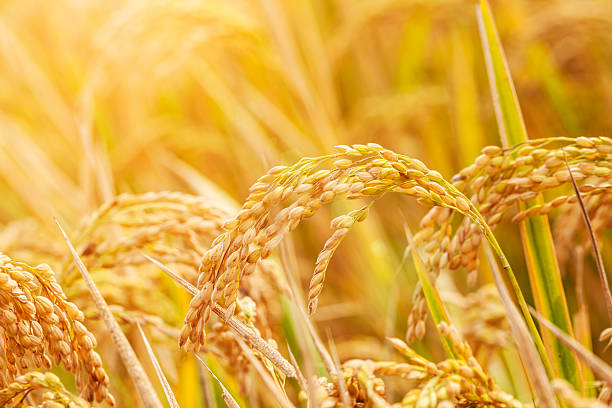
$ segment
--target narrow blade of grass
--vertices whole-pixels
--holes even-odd
[[[199,355],[194,353],[194,355],[199,361],[208,371],[211,375],[217,382],[222,389],[222,397],[228,408],[240,408],[239,404],[238,404],[234,398],[225,386],[220,380],[213,372]]]
[[[612,368],[607,363],[587,349],[573,338],[569,336],[558,327],[548,320],[542,315],[532,308],[530,306],[530,311],[533,316],[555,336],[558,340],[575,353],[585,362],[598,377],[608,383],[612,383]]]
[[[510,146],[525,142],[528,138],[514,85],[488,2],[484,0],[480,0],[480,6],[476,10],[479,24],[479,28],[488,75],[492,93],[495,112],[500,136],[504,145]]]
[[[451,341],[440,333],[438,327],[441,322],[450,323],[446,310],[442,302],[438,292],[429,279],[425,266],[420,257],[416,249],[412,234],[407,224],[404,224],[405,234],[408,240],[412,255],[415,268],[417,272],[430,313],[437,329],[444,348],[449,358],[457,359],[459,356],[454,349]]]
[[[350,407],[350,397],[347,390],[347,385],[343,375],[341,365],[333,339],[330,331],[328,331],[328,341],[330,352],[331,357],[332,357],[337,377],[338,387],[342,402],[346,407]]]
[[[281,408],[295,408],[282,389],[276,386],[276,382],[266,370],[261,362],[255,357],[250,349],[249,349],[241,338],[235,337],[239,345],[250,364],[256,371],[266,387],[271,393],[273,397]]]
[[[58,220],[55,221],[62,234],[65,241],[84,280],[100,314],[111,335],[118,352],[121,357],[139,395],[143,403],[146,408],[162,408],[162,405],[157,396],[152,385],[147,376],[130,344],[113,315],[111,311],[92,278],[76,251]]]
[[[302,390],[307,390],[308,388],[307,382],[306,379],[301,371],[299,366],[294,355],[291,350],[290,346],[287,343],[287,347],[291,363],[292,363],[296,371],[296,379]]]
[[[281,295],[282,325],[283,332],[287,340],[289,352],[296,357],[296,361],[303,366],[306,373],[310,375],[325,376],[329,375],[322,358],[316,347],[306,325],[298,320],[302,317],[297,310],[297,306],[287,295]]]
[[[154,353],[152,348],[141,326],[138,322],[136,324],[140,334],[145,346],[147,352],[150,358],[163,389],[166,396],[167,401],[171,408],[180,408],[175,396],[165,376],[157,358]]]
[[[603,261],[590,219],[574,177],[570,167],[566,160],[566,166],[568,170],[571,182],[587,229],[592,247],[603,291],[610,325],[612,325],[612,293],[611,293]]]
[[[557,407],[558,405],[545,368],[542,362],[525,323],[512,300],[502,276],[497,263],[491,251],[490,247],[486,244],[485,249],[494,279],[497,288],[504,306],[511,331],[529,379],[540,404],[545,407]]]
[[[565,332],[571,334],[572,328],[549,224],[546,215],[526,219],[521,224],[521,233],[526,261],[534,299],[538,309]],[[515,89],[487,0],[481,0],[480,6],[477,10],[479,26],[500,136],[505,147],[525,142],[528,138]],[[543,340],[547,344],[553,366],[560,376],[568,381],[579,390],[583,390],[580,367],[575,356],[553,337],[546,335]],[[538,197],[532,201],[520,204],[522,211],[542,202],[542,196]]]
[[[169,276],[175,281],[182,287],[194,296],[197,295],[198,291],[196,287],[176,273],[166,266],[160,262],[153,258],[143,253],[141,253],[144,257],[155,265],[161,270]]]
[[[266,357],[284,374],[289,377],[296,377],[295,369],[278,351],[273,348],[263,339],[233,316],[225,320],[226,311],[219,305],[215,303],[212,307],[212,311],[223,320],[236,332],[256,349]],[[182,287],[195,296],[198,292],[197,288],[169,268],[153,258],[143,253],[142,255],[171,277]]]

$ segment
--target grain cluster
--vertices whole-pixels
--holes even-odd
[[[472,220],[484,231],[490,234],[487,225],[467,198],[437,172],[430,170],[420,161],[403,155],[399,155],[376,144],[338,146],[339,153],[312,158],[305,158],[291,166],[278,166],[271,169],[252,186],[249,195],[237,216],[224,224],[226,232],[218,236],[202,259],[197,285],[200,293],[192,299],[178,343],[197,350],[205,344],[205,324],[209,320],[212,304],[217,303],[226,308],[228,317],[233,314],[241,281],[253,272],[260,260],[268,258],[284,237],[298,226],[301,221],[314,215],[321,206],[343,196],[349,199],[362,199],[372,202],[389,191],[415,197],[422,202],[458,211]],[[310,314],[315,311],[328,263],[339,243],[354,223],[363,220],[367,215],[368,204],[366,207],[334,219],[331,224],[333,232],[318,257],[310,286],[308,302]]]
[[[49,368],[53,365],[61,365],[76,375],[77,386],[86,400],[113,403],[113,396],[108,392],[109,379],[102,365],[101,359],[94,349],[96,345],[96,339],[84,324],[85,319],[83,314],[75,304],[68,301],[51,268],[46,263],[33,267],[23,263],[14,261],[4,254],[0,254],[0,303],[2,311],[1,322],[3,351],[0,357],[1,366],[0,381],[3,386],[13,382],[15,378],[33,368]]]

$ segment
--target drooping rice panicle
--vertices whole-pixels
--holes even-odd
[[[318,302],[318,298],[322,290],[326,271],[335,251],[354,223],[363,221],[367,216],[369,206],[359,210],[351,211],[349,214],[340,216],[331,221],[330,226],[334,232],[326,242],[322,250],[317,257],[315,268],[311,279],[308,296],[308,310],[309,314],[313,314],[316,310]]]
[[[453,184],[468,197],[493,230],[507,213],[512,214],[516,203],[531,200],[536,193],[564,186],[571,186],[571,178],[563,160],[565,156],[576,181],[582,182],[579,188],[584,197],[595,197],[606,194],[612,187],[612,167],[609,161],[612,157],[612,139],[604,137],[571,139],[561,137],[530,141],[509,149],[504,149],[494,146],[484,148],[481,155],[470,165],[453,177]],[[448,209],[435,207],[421,220],[421,229],[415,236],[429,268],[437,274],[442,269],[452,270],[462,267],[467,269],[469,280],[474,283],[478,267],[478,252],[483,238],[476,225],[465,219],[454,232],[451,228],[452,214]],[[546,203],[515,214],[511,220],[516,223],[527,217],[547,214],[554,209],[564,205],[577,203],[576,196],[569,191]],[[409,318],[409,328],[414,327],[425,315],[423,297],[417,292],[415,296],[415,304]]]
[[[113,398],[108,389],[109,380],[99,356],[94,349],[97,343],[95,338],[84,325],[84,315],[73,303],[69,302],[50,267],[44,264],[32,267],[24,263],[15,261],[0,253],[0,303],[2,311],[2,340],[4,351],[2,355],[2,364],[5,369],[0,375],[1,385],[7,385],[26,370],[41,367],[51,368],[52,364],[61,365],[77,376],[77,387],[87,401],[106,401],[112,405]]]
[[[253,185],[242,209],[236,217],[225,224],[227,232],[214,239],[212,248],[203,256],[197,285],[200,292],[192,301],[178,343],[189,348],[202,346],[205,341],[205,324],[209,319],[212,302],[226,306],[228,315],[232,314],[241,280],[252,272],[260,260],[268,257],[286,234],[296,228],[302,220],[310,217],[324,204],[344,195],[351,199],[364,198],[374,199],[387,192],[395,192],[415,197],[421,201],[443,207],[441,213],[452,208],[469,218],[494,246],[499,256],[503,255],[488,226],[476,209],[463,194],[438,173],[430,170],[421,161],[389,151],[376,144],[367,145],[339,146],[340,153],[312,158],[304,158],[291,167],[278,166],[271,169]],[[531,319],[525,310],[526,319]]]
[[[255,267],[260,259],[268,257],[286,233],[294,229],[302,219],[310,217],[323,203],[333,200],[336,195],[348,194],[348,198],[376,198],[389,191],[415,196],[420,200],[450,209],[455,209],[475,223],[494,248],[511,280],[524,316],[528,321],[531,334],[539,338],[509,265],[485,221],[466,197],[437,173],[429,170],[420,162],[405,156],[398,155],[374,144],[369,145],[340,146],[341,153],[333,155],[303,159],[292,167],[275,167],[251,187],[251,193],[239,214],[225,225],[228,232],[216,238],[212,247],[203,258],[198,279],[199,294],[192,300],[178,343],[188,349],[202,347],[205,339],[205,324],[211,313],[211,304],[219,303],[227,307],[226,315],[232,315],[240,281]],[[320,168],[326,161],[332,169]],[[365,169],[371,178],[360,175]],[[283,203],[287,206],[276,209],[276,205]],[[545,353],[539,339],[539,351]]]
[[[385,385],[381,377],[397,377],[413,381],[417,384],[401,397],[400,407],[454,407],[487,406],[505,408],[518,408],[524,406],[518,400],[501,390],[492,379],[487,376],[483,369],[472,355],[470,347],[459,336],[454,327],[442,324],[441,331],[452,340],[455,348],[461,352],[459,359],[447,359],[436,364],[421,356],[399,339],[390,339],[393,347],[407,358],[409,362],[358,360],[348,360],[342,365],[344,378],[351,400],[351,407],[370,404],[377,407],[390,406],[386,399]],[[333,375],[330,379],[318,378],[318,394],[321,401],[321,406],[340,407],[342,403],[339,394],[338,381]]]
[[[222,225],[230,217],[227,210],[208,199],[187,194],[171,192],[160,192],[140,195],[124,194],[112,199],[84,221],[79,233],[83,263],[91,270],[92,276],[101,278],[100,290],[111,303],[110,307],[118,319],[123,322],[149,324],[165,333],[174,335],[176,322],[167,310],[168,306],[175,306],[165,293],[158,290],[162,276],[142,255],[143,251],[172,265],[188,282],[195,282],[195,272],[205,248],[215,236],[222,232]],[[240,300],[252,313],[247,326],[273,342],[270,323],[278,318],[274,309],[274,293],[276,286],[269,283],[277,281],[278,267],[270,261],[260,263],[254,271],[243,283],[245,294]],[[100,317],[99,313],[92,307],[89,295],[85,287],[75,283],[71,267],[66,264],[63,284],[68,287],[70,294],[84,309],[89,317]],[[209,344],[213,350],[236,348],[236,344],[223,336],[214,336]],[[235,355],[230,353],[222,360],[239,375],[244,372],[244,364],[236,364]],[[123,278],[116,283],[111,277],[119,275]],[[159,302],[151,302],[151,296],[159,296]],[[217,324],[214,332],[221,332]],[[231,341],[227,346],[222,341]]]
[[[36,391],[45,391],[40,400],[40,407],[89,408],[91,405],[86,401],[68,392],[57,376],[50,372],[43,373],[34,371],[23,374],[17,377],[9,384],[0,389],[0,405],[4,407],[11,408],[25,406],[20,402],[27,396]]]

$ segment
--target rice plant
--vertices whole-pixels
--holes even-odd
[[[21,407],[283,407],[423,408],[478,407],[603,407],[612,405],[612,294],[607,273],[612,207],[612,53],[612,6],[605,1],[420,1],[136,0],[36,2],[8,0],[0,8],[0,303],[0,407]]]

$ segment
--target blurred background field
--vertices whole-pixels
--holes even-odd
[[[169,1],[3,0],[0,7],[0,251],[31,264],[45,262],[64,272],[70,259],[52,217],[56,217],[74,234],[87,216],[118,193],[176,191],[209,197],[233,215],[248,194],[248,189],[269,167],[331,152],[335,145],[373,142],[423,161],[448,179],[478,156],[481,148],[499,141],[473,0],[345,0]],[[612,3],[601,0],[498,0],[490,2],[516,87],[530,138],[610,135],[612,123]],[[417,277],[405,257],[404,220],[415,230],[426,210],[410,199],[391,196],[382,199],[365,222],[346,238],[332,261],[315,322],[322,333],[332,333],[340,358],[387,358],[390,348],[383,342],[386,336],[403,337]],[[115,286],[112,276],[99,273],[97,281],[110,303],[159,317],[167,326],[180,327],[187,305],[186,295],[151,268],[152,281]],[[340,202],[327,207],[292,234],[289,248],[300,287],[306,289],[317,255],[329,234],[328,221],[355,204]],[[161,335],[153,341],[183,408],[199,406],[201,399],[190,391],[195,381],[183,381],[198,369],[177,352],[174,341]],[[517,226],[507,222],[498,229],[504,248],[524,285],[528,285]],[[469,291],[460,273],[455,279],[441,280],[441,293],[460,306]],[[434,330],[421,343],[412,346],[435,359],[443,356]],[[110,346],[103,345],[100,352],[113,380],[123,371]],[[598,299],[591,299],[593,334],[605,327],[605,314]],[[128,383],[115,392],[120,406],[132,406]],[[79,307],[94,309],[76,288]],[[590,274],[585,284],[598,289],[597,275]],[[568,280],[568,299],[574,303],[573,278]],[[470,319],[458,306],[453,309],[459,318]],[[564,227],[553,212],[555,232]],[[507,388],[512,381],[500,374],[500,383]],[[485,272],[479,283],[491,283]]]

